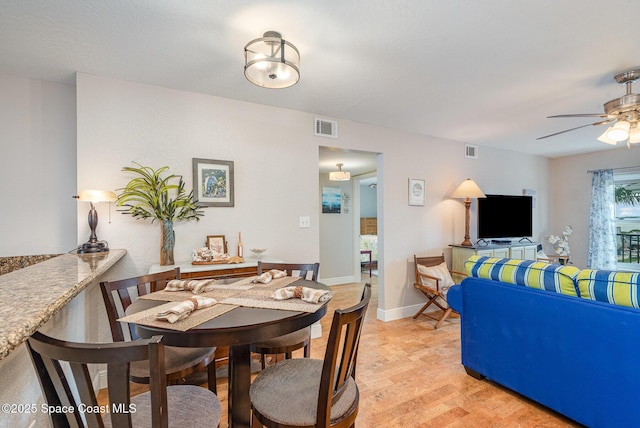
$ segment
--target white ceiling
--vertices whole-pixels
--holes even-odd
[[[534,1],[492,0],[320,0],[0,0],[0,72],[73,84],[75,71],[141,82],[307,112],[325,117],[351,120],[459,141],[553,157],[615,148],[596,141],[603,127],[589,127],[540,141],[536,137],[592,122],[590,118],[547,119],[548,114],[601,113],[604,102],[624,95],[624,87],[614,82],[613,75],[640,66],[640,0],[538,0]],[[301,80],[296,86],[281,90],[268,90],[250,84],[243,76],[243,45],[269,30],[276,30],[298,47],[301,55]]]

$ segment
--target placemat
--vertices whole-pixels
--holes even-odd
[[[162,290],[141,296],[140,299],[149,300],[163,301],[180,302],[188,299],[195,295],[190,291],[175,291],[173,292],[169,291]],[[251,288],[244,287],[237,289],[226,289],[220,288],[204,293],[198,294],[201,296],[213,298],[220,302],[220,301],[238,294]]]
[[[269,283],[264,286],[256,287],[220,301],[222,303],[248,307],[271,309],[285,310],[303,312],[315,312],[323,306],[325,302],[316,304],[305,302],[298,298],[294,298],[285,300],[275,300],[270,298],[275,290],[284,287],[276,284]],[[289,284],[301,279],[293,277],[294,281],[290,281]]]
[[[299,277],[285,277],[276,279],[266,284],[250,282],[258,277],[253,276],[228,284],[211,284],[213,290],[206,293],[200,293],[201,296],[210,297],[220,301],[245,291],[250,290],[256,287],[273,290],[284,287],[300,279]],[[181,301],[186,300],[194,295],[191,291],[172,291],[160,290],[158,291],[140,296],[140,299],[163,301]]]
[[[287,276],[282,278],[274,279],[267,284],[259,283],[251,284],[255,286],[249,289],[248,289],[241,294],[253,290],[274,290],[285,287],[297,281],[302,279],[299,277],[295,277]],[[252,280],[258,277],[253,277]]]
[[[175,306],[176,302],[174,301],[123,317],[117,320],[123,322],[139,324],[166,329],[181,331],[185,331],[190,329],[230,311],[236,308],[237,305],[222,303],[218,303],[212,307],[197,310],[192,312],[188,317],[173,324],[165,321],[155,319],[155,314],[168,310]]]

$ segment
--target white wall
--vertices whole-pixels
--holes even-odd
[[[354,236],[357,232],[354,229],[352,200],[350,203],[349,213],[345,213],[344,200],[342,200],[341,213],[321,213],[319,218],[320,278],[329,285],[349,283],[354,282],[354,255],[356,250],[354,246]],[[339,182],[335,181],[329,181],[327,174],[322,174],[319,179],[320,183],[317,195],[321,204],[322,187],[339,187],[341,196],[346,192],[352,196],[352,181]]]
[[[73,178],[74,92],[72,87],[0,75],[0,82],[5,91],[0,104],[6,114],[17,112],[4,126],[7,131],[3,152],[22,162],[4,162],[2,172],[4,190],[21,209],[21,215],[3,213],[3,255],[14,255],[66,251],[87,239],[89,233],[86,218],[87,208],[69,198],[78,188],[118,189],[130,179],[120,169],[134,161],[153,166],[170,165],[173,172],[184,175],[190,189],[192,157],[235,161],[236,173],[236,206],[232,208],[207,208],[205,217],[199,222],[177,224],[176,260],[187,260],[191,249],[203,245],[207,234],[226,234],[232,247],[240,230],[246,247],[267,247],[272,256],[293,261],[319,258],[320,183],[318,176],[318,147],[327,140],[312,136],[314,115],[124,81],[79,74],[77,86],[77,187]],[[522,188],[536,189],[538,198],[534,230],[539,238],[549,233],[546,216],[549,194],[548,159],[481,147],[479,160],[464,159],[464,144],[340,120],[340,138],[334,142],[341,148],[383,153],[380,158],[378,215],[381,219],[380,238],[384,243],[381,306],[385,311],[421,303],[421,297],[411,289],[408,260],[413,253],[439,253],[451,243],[462,241],[464,212],[462,204],[447,197],[466,176],[474,178],[488,193],[521,193]],[[124,276],[146,271],[151,264],[158,262],[159,225],[135,220],[112,209],[109,223],[109,205],[99,205],[98,238],[107,240],[112,248],[126,248],[129,254],[112,276]],[[407,206],[407,178],[427,179],[427,204],[423,207]],[[44,217],[32,210],[33,196],[24,196],[29,189],[40,188],[62,181],[64,189],[53,190],[57,197],[36,204],[48,213]],[[26,174],[24,164],[33,165],[31,152],[35,144],[42,154],[38,167],[47,172],[47,180],[30,179],[34,174]],[[298,216],[311,216],[312,228],[298,229]],[[64,231],[70,217],[77,223],[75,237]],[[42,230],[32,236],[38,225],[55,235],[42,241]],[[43,249],[42,242],[50,242],[52,249]]]
[[[3,200],[0,212],[0,257],[9,256],[64,253],[75,248],[77,228],[76,209],[77,202],[71,198],[77,193],[75,170],[76,165],[75,98],[75,88],[72,86],[0,74],[0,127],[2,138],[0,154],[0,192]],[[87,209],[83,217],[86,223]]]
[[[550,208],[552,212],[549,232],[558,235],[565,226],[571,225],[574,230],[569,240],[571,252],[571,259],[575,266],[582,268],[587,267],[588,252],[589,220],[591,185],[592,176],[587,171],[596,169],[619,168],[634,166],[640,166],[640,153],[637,148],[630,149],[622,148],[615,150],[608,150],[581,155],[559,158],[551,160],[550,176],[553,189],[553,195]],[[550,245],[546,244],[551,255],[553,250]]]
[[[200,222],[175,223],[176,240],[175,261],[189,261],[192,249],[204,246],[207,235],[225,234],[231,249],[236,247],[237,235],[240,230],[245,248],[267,248],[270,256],[293,262],[319,259],[318,232],[319,204],[316,190],[318,186],[318,147],[311,132],[314,117],[299,112],[271,109],[253,104],[147,85],[80,74],[77,80],[78,106],[78,184],[82,187],[95,187],[115,190],[123,187],[133,177],[120,171],[134,162],[157,168],[168,164],[172,173],[183,175],[188,189],[192,189],[192,158],[198,158],[235,161],[235,207],[205,208],[205,215]],[[146,272],[150,265],[159,262],[160,225],[119,214],[113,216],[110,225],[101,221],[106,217],[100,212],[99,238],[106,239],[111,247],[127,249],[137,272]],[[311,216],[312,229],[299,229],[299,216]],[[84,236],[86,226],[79,221],[79,236]]]
[[[377,192],[376,188],[370,188],[367,186],[360,186],[360,217],[377,217]]]
[[[207,234],[226,234],[232,248],[238,231],[242,231],[245,247],[266,247],[271,256],[290,261],[319,259],[319,205],[318,149],[326,140],[312,135],[314,115],[159,87],[89,75],[79,74],[77,79],[78,119],[78,186],[116,189],[125,185],[129,178],[119,170],[132,161],[156,167],[168,165],[190,183],[192,157],[235,161],[235,208],[208,208],[202,221],[176,225],[176,260],[187,260],[192,249],[202,245]],[[382,153],[378,167],[380,196],[378,215],[382,222],[379,238],[384,246],[379,317],[395,316],[384,312],[420,304],[422,297],[412,289],[408,259],[415,253],[429,252],[440,253],[451,243],[461,241],[464,233],[464,205],[447,197],[464,178],[472,176],[487,193],[521,193],[523,188],[537,189],[539,201],[534,229],[537,235],[548,227],[542,207],[548,207],[548,159],[501,150],[482,149],[478,160],[464,158],[464,144],[340,120],[340,137],[334,144],[340,148]],[[130,254],[129,269],[145,272],[151,264],[158,262],[159,225],[135,220],[125,215],[114,215],[111,224],[103,222],[105,214],[101,211],[98,237],[109,241],[111,248],[127,248]],[[407,181],[409,177],[427,179],[427,204],[423,207],[407,206]],[[299,229],[297,218],[302,215],[311,217],[311,229]],[[86,222],[78,220],[79,239],[87,234]]]

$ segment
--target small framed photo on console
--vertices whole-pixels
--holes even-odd
[[[224,235],[211,235],[207,236],[206,247],[210,249],[214,253],[214,257],[221,256],[228,253],[227,244]]]

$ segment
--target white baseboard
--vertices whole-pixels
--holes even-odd
[[[322,337],[322,327],[320,323],[320,321],[319,321],[311,325],[311,337],[312,339]]]
[[[320,282],[324,284],[329,286],[346,284],[350,284],[356,282],[355,278],[352,274],[351,276],[340,277],[330,278],[322,278],[318,280]]]
[[[418,310],[424,305],[422,304],[414,305],[391,309],[392,310],[383,310],[379,308],[377,310],[377,319],[386,322],[406,318],[413,317]],[[434,311],[439,309],[435,308]]]
[[[107,379],[107,371],[106,367],[102,368],[97,372],[95,377],[93,381],[94,386],[94,390],[97,386],[96,394],[100,389],[106,389],[108,384]]]

